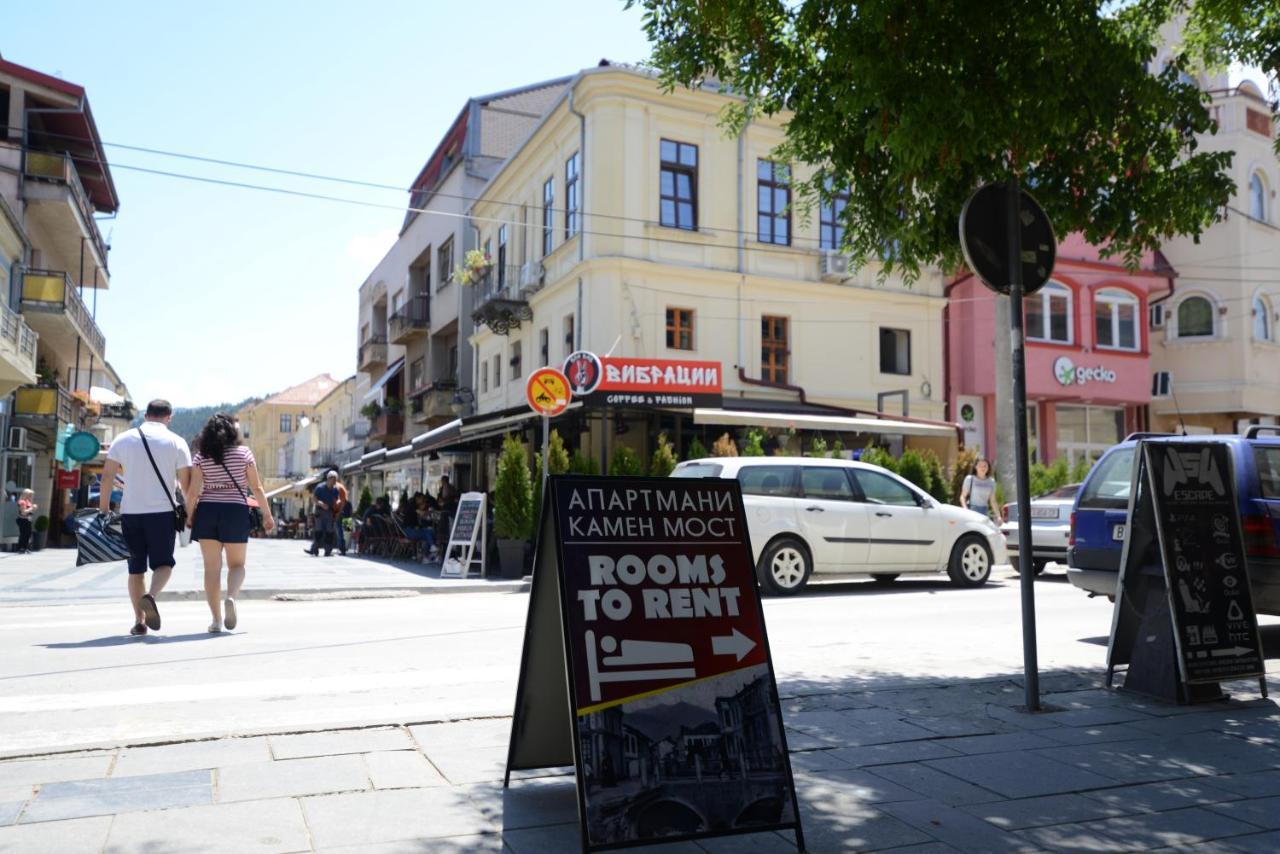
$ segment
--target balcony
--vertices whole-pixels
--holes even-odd
[[[389,343],[399,345],[406,344],[426,334],[430,323],[430,304],[429,297],[425,295],[410,297],[407,303],[394,312],[388,320]]]
[[[370,422],[362,418],[354,422],[346,427],[344,432],[348,440],[352,442],[361,442],[368,438],[370,433],[371,427]]]
[[[99,418],[105,420],[118,420],[131,422],[136,416],[136,411],[132,403],[126,402],[114,404],[99,404]]]
[[[26,151],[24,164],[25,196],[30,204],[28,229],[48,237],[51,251],[66,263],[80,256],[80,240],[85,237],[92,250],[90,261],[97,266],[97,284],[104,288],[108,286],[108,248],[93,216],[94,208],[77,172],[72,157],[52,152]],[[91,273],[85,277],[92,280]]]
[[[36,383],[36,347],[38,336],[27,324],[21,315],[0,304],[0,394],[7,394],[19,385]]]
[[[450,379],[435,380],[428,386],[410,393],[410,420],[416,424],[424,424],[443,419],[450,419],[454,417],[452,406],[454,395],[457,389],[457,381]]]
[[[404,431],[404,419],[402,413],[383,410],[372,420],[369,439],[379,442],[388,447],[399,443]]]
[[[17,389],[14,396],[14,415],[16,419],[36,421],[49,426],[54,426],[74,422],[76,405],[71,394],[60,386],[24,386]]]
[[[376,368],[385,367],[387,363],[387,355],[388,343],[385,336],[374,335],[359,345],[357,366],[359,371],[370,372]]]
[[[521,287],[521,267],[513,265],[505,267],[489,266],[471,286],[475,291],[476,307],[471,317],[477,324],[486,325],[496,334],[507,335],[514,328],[518,328],[522,322],[530,321],[533,315],[527,299],[527,294],[533,287],[529,284]]]
[[[40,270],[28,270],[23,274],[21,307],[27,322],[41,337],[42,343],[58,352],[68,364],[74,360],[77,340],[82,340],[88,347],[88,351],[99,360],[105,361],[105,338],[80,297],[68,274],[62,271]]]

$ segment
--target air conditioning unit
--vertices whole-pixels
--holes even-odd
[[[1160,329],[1165,327],[1166,317],[1166,306],[1163,304],[1156,304],[1149,307],[1149,324],[1151,329]]]
[[[1161,398],[1171,396],[1172,380],[1170,372],[1166,371],[1158,371],[1153,374],[1152,396]]]
[[[822,279],[830,281],[841,281],[849,277],[849,260],[847,256],[835,251],[824,251],[821,256],[820,267],[820,274]]]
[[[540,288],[544,282],[545,272],[543,264],[539,261],[526,262],[521,268],[520,277],[520,287],[525,290]]]
[[[22,427],[9,427],[7,448],[13,450],[27,450],[27,429]]]

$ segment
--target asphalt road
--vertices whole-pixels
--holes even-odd
[[[253,600],[241,602],[241,624],[233,634],[207,635],[208,612],[200,601],[162,601],[163,632],[139,640],[125,636],[132,618],[125,599],[77,601],[52,593],[47,604],[0,605],[0,755],[14,755],[91,745],[392,722],[423,722],[511,714],[528,596],[503,589],[480,593],[428,594],[368,599]],[[1017,576],[1001,571],[987,586],[970,590],[955,589],[943,578],[905,580],[885,589],[868,581],[825,585],[801,596],[766,600],[767,628],[783,695],[1020,675],[1022,658]],[[1102,667],[1112,611],[1105,601],[1089,599],[1052,571],[1037,582],[1041,670]],[[394,569],[371,564],[348,572],[396,573]]]

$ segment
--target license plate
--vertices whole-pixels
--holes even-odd
[[[1041,519],[1055,519],[1059,517],[1059,509],[1056,507],[1033,507],[1031,509],[1031,517]]]
[[[1112,536],[1114,541],[1123,541],[1125,538],[1127,525],[1123,524],[1118,524],[1113,526],[1113,531]]]

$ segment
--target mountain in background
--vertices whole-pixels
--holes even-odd
[[[196,437],[211,416],[220,412],[230,414],[234,414],[247,405],[262,399],[250,397],[236,403],[222,403],[214,405],[198,407],[175,407],[170,426],[171,430],[190,442]],[[140,411],[135,423],[140,423],[142,414]]]

